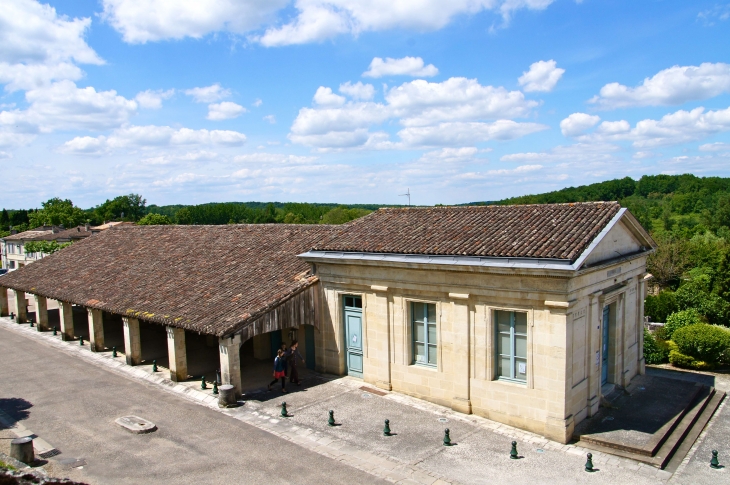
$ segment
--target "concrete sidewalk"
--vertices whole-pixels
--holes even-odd
[[[291,387],[288,395],[275,391],[249,396],[244,406],[220,411],[211,390],[202,391],[189,385],[176,384],[146,368],[130,367],[107,353],[94,354],[76,342],[63,342],[49,332],[40,333],[26,325],[17,325],[2,317],[0,327],[36,340],[132,379],[148,383],[197,403],[258,427],[284,439],[394,483],[521,483],[603,484],[630,483],[637,485],[667,483],[672,474],[632,461],[593,451],[594,464],[600,471],[591,475],[583,470],[588,450],[571,445],[563,445],[533,434],[481,418],[454,412],[449,409],[396,393],[370,392],[371,387],[354,378],[310,377],[301,388]],[[444,430],[449,427],[455,446],[445,447],[442,443]],[[509,459],[510,443],[517,440],[520,460]],[[327,426],[327,412],[334,409],[338,427]],[[394,436],[383,436],[384,419],[389,419]],[[290,418],[281,418],[281,401],[287,401]],[[684,481],[675,476],[675,483],[693,483]]]

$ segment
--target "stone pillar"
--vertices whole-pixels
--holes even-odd
[[[181,382],[187,379],[188,374],[185,337],[185,329],[168,326],[166,327],[167,333],[168,354],[170,374],[170,379],[175,382]]]
[[[27,303],[25,293],[21,291],[14,290],[14,295],[16,307],[16,323],[23,323],[27,322]]]
[[[470,295],[450,293],[450,298],[459,300],[452,302],[452,330],[450,334],[452,349],[451,357],[453,361],[453,390],[454,394],[451,406],[453,410],[467,414],[471,414],[470,388],[470,335],[471,331],[469,306],[467,301]]]
[[[71,341],[75,339],[74,330],[72,304],[67,302],[59,301],[59,312],[61,331],[61,336],[63,341]]]
[[[35,304],[36,310],[36,317],[37,329],[39,332],[49,330],[48,321],[47,300],[46,298],[38,295],[34,295]]]
[[[99,352],[104,350],[105,348],[103,325],[102,316],[102,310],[97,309],[87,308],[88,314],[90,348],[92,352]]]
[[[0,287],[0,316],[9,316],[9,307],[8,302],[7,291],[8,291],[6,287]]]
[[[139,319],[128,317],[123,317],[125,351],[126,357],[126,363],[133,366],[141,364],[141,341]]]
[[[221,377],[223,384],[229,384],[234,386],[235,390],[235,394],[238,399],[242,394],[242,384],[240,362],[240,355],[241,335],[234,335],[236,336],[225,338],[219,338],[219,349],[221,369]]]

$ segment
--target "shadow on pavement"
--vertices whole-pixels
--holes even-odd
[[[13,424],[18,421],[24,420],[28,418],[30,414],[29,409],[34,405],[30,402],[21,398],[0,398],[0,409],[5,413],[13,420]],[[5,429],[5,423],[0,419],[0,428]]]

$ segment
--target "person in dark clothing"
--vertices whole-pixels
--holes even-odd
[[[289,357],[291,352],[291,348],[287,350],[287,346],[284,342],[281,345],[281,351],[283,352],[282,356],[283,362],[283,369],[285,373],[285,377],[289,378],[289,369],[288,365]]]
[[[298,341],[294,340],[291,344],[287,359],[289,365],[291,370],[290,377],[289,379],[291,383],[295,383],[296,385],[300,385],[297,367],[297,357],[303,363],[305,362],[298,350]]]
[[[280,379],[282,387],[282,392],[286,393],[285,385],[286,381],[286,376],[284,370],[285,365],[285,361],[283,357],[283,352],[280,348],[277,352],[277,356],[274,361],[274,372],[273,374],[274,378],[272,382],[268,385],[268,391],[271,391],[273,385]]]

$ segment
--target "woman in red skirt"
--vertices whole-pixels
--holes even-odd
[[[285,368],[286,362],[283,356],[283,352],[280,348],[277,352],[277,356],[274,362],[274,378],[272,382],[268,385],[268,390],[271,391],[272,387],[279,379],[281,380],[282,392],[286,393],[287,392],[285,388],[286,377]]]

